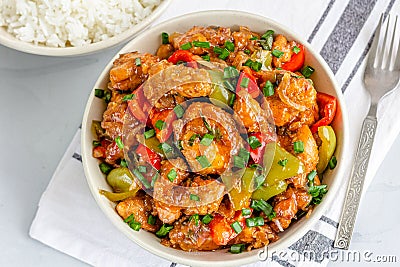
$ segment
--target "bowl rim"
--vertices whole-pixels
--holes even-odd
[[[342,138],[340,155],[343,157],[348,155],[348,142],[349,138],[348,125],[348,116],[343,94],[338,85],[334,75],[328,65],[319,53],[314,50],[309,43],[300,36],[285,26],[269,18],[252,13],[242,11],[230,10],[208,10],[189,13],[169,19],[164,22],[154,26],[150,31],[161,31],[165,24],[179,23],[181,20],[185,20],[193,16],[217,16],[221,14],[233,16],[245,16],[254,20],[261,20],[267,22],[272,27],[279,28],[284,32],[288,33],[295,39],[302,43],[310,54],[316,59],[331,82],[336,95],[339,108],[341,114],[342,130],[341,134]],[[91,151],[87,151],[86,147],[83,141],[87,138],[86,131],[89,113],[94,97],[93,91],[95,87],[92,88],[85,110],[82,123],[81,139],[82,141],[81,146],[83,165],[86,178],[93,196],[103,212],[114,225],[118,229],[138,245],[151,253],[155,255],[174,262],[191,266],[208,266],[211,264],[214,266],[235,266],[253,263],[259,260],[255,254],[246,257],[223,261],[211,261],[182,258],[173,254],[168,253],[150,245],[136,237],[129,235],[121,223],[110,216],[105,206],[100,203],[100,198],[97,189],[95,189],[90,178],[90,171],[86,162],[91,160]],[[300,225],[294,234],[295,238],[287,238],[284,240],[280,240],[279,244],[273,243],[268,246],[270,251],[276,251],[286,249],[296,241],[307,233],[311,228],[320,218],[332,203],[340,186],[344,178],[345,164],[338,164],[335,170],[334,178],[324,199],[313,212],[307,222]],[[141,39],[147,31],[141,33],[123,47],[109,62],[104,68],[95,84],[98,84],[101,80],[109,71],[109,67],[118,55],[134,43],[136,39]]]
[[[38,45],[20,40],[7,31],[5,26],[0,26],[0,44],[15,50],[31,54],[45,56],[63,57],[72,56],[79,56],[86,55],[98,52],[104,49],[108,49],[135,37],[151,25],[167,8],[172,1],[173,0],[161,0],[160,4],[156,6],[152,12],[140,22],[134,25],[127,30],[108,39],[90,44],[80,47],[51,47],[42,45]]]

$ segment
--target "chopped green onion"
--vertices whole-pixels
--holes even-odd
[[[250,67],[253,61],[251,59],[247,59],[245,63],[242,65],[249,67]]]
[[[126,223],[131,223],[129,222],[134,221],[134,214],[129,215],[126,219],[124,219],[125,224]]]
[[[223,82],[224,85],[229,91],[234,92],[235,92],[235,88],[230,81],[226,80]]]
[[[96,97],[101,98],[105,97],[104,96],[104,90],[102,89],[95,89],[95,93],[94,93]]]
[[[242,211],[242,216],[247,216],[251,215],[251,209],[245,208],[243,208]]]
[[[133,172],[133,173],[146,188],[148,189],[152,186],[151,185],[148,181],[141,173],[138,169],[134,169]]]
[[[261,174],[261,175],[255,177],[255,186],[257,190],[260,186],[262,186],[264,182],[266,177],[265,176]],[[262,166],[261,169],[262,171]]]
[[[274,95],[274,87],[272,83],[268,80],[267,80],[263,88],[263,93],[265,97],[266,95],[266,97]]]
[[[160,130],[162,130],[166,127],[166,123],[165,122],[161,120],[157,120],[155,124],[155,127]]]
[[[198,226],[199,220],[199,214],[194,214],[189,217],[189,221],[193,221],[192,220],[195,222],[196,226]]]
[[[279,58],[285,53],[277,49],[275,49],[272,51],[272,55],[278,58]]]
[[[234,254],[238,254],[242,252],[243,252],[244,248],[245,250],[245,245],[243,244],[235,244],[231,246],[229,251]]]
[[[154,129],[150,129],[150,130],[144,132],[144,135],[145,139],[148,139],[154,136],[155,136],[155,131]]]
[[[255,217],[253,218],[247,218],[246,221],[246,225],[249,227],[263,226],[264,224],[264,219],[261,217]]]
[[[189,146],[193,146],[195,140],[199,137],[201,136],[198,134],[193,134],[190,138],[188,142],[189,144]]]
[[[262,67],[262,63],[261,63],[257,61],[253,61],[251,65],[251,69],[252,69],[257,72],[260,71],[261,67]]]
[[[115,141],[118,147],[122,150],[124,147],[124,145],[122,141],[120,136],[117,136],[115,139]]]
[[[213,218],[213,216],[209,214],[206,214],[202,219],[202,223],[206,224],[210,223]]]
[[[170,231],[170,230],[174,229],[172,228],[174,227],[166,224],[163,224],[160,229],[156,232],[156,236],[160,238],[165,237]]]
[[[210,56],[208,53],[207,55],[201,56],[205,61],[210,61]]]
[[[190,42],[188,42],[184,44],[180,47],[182,50],[190,50],[188,49],[192,48],[192,43]]]
[[[244,168],[246,164],[244,159],[243,158],[238,156],[234,156],[234,166],[238,168]]]
[[[297,141],[293,143],[294,152],[296,153],[300,153],[304,152],[304,143],[301,141]]]
[[[261,37],[261,39],[265,39],[266,40],[271,36],[273,36],[274,32],[273,30],[267,30]]]
[[[225,79],[234,78],[238,76],[239,76],[239,72],[235,67],[229,66],[225,68],[224,69],[224,74],[223,78]]]
[[[219,57],[220,59],[225,60],[230,54],[229,49],[228,51],[225,47],[220,54]]]
[[[249,40],[257,40],[258,38],[256,36],[252,36]]]
[[[147,171],[147,170],[146,166],[140,165],[138,167],[139,172],[144,173],[148,172]]]
[[[248,49],[246,49],[245,51],[244,49],[244,53],[248,55],[252,52]]]
[[[138,57],[136,58],[135,59],[135,65],[137,66],[141,66],[141,59],[142,58]]]
[[[298,54],[301,50],[299,47],[295,46],[294,45],[293,49],[292,49],[295,54]]]
[[[200,144],[204,145],[205,146],[209,146],[212,142],[214,138],[214,135],[210,134],[206,133],[208,134],[205,134],[200,142]]]
[[[156,221],[156,217],[150,214],[147,221],[149,225],[150,224],[151,225],[155,225]]]
[[[273,211],[268,215],[267,214],[267,218],[270,220],[271,220],[276,217],[276,213],[277,212]]]
[[[225,44],[225,48],[231,52],[234,52],[234,43],[233,43],[230,41],[226,41]]]
[[[308,192],[312,197],[311,204],[320,204],[324,195],[328,192],[327,185],[320,185],[316,186],[314,185],[310,187],[309,188]]]
[[[164,32],[163,31],[161,35],[162,39],[162,44],[169,44],[169,37],[168,33]]]
[[[250,153],[247,149],[243,148],[240,148],[238,155],[240,157],[247,163],[250,157]]]
[[[305,78],[309,78],[314,72],[315,71],[314,68],[313,68],[310,66],[304,66],[301,70],[301,72]]]
[[[265,201],[261,199],[262,200],[252,200],[250,207],[257,211],[263,211],[266,216],[267,216],[273,211],[273,207],[268,203]]]
[[[155,173],[152,178],[151,183],[151,187],[154,187],[154,185],[159,175],[159,172],[155,172]]]
[[[318,171],[314,170],[312,171],[307,175],[308,181],[310,181],[312,184],[314,181],[314,179],[317,174],[317,172]]]
[[[288,161],[288,159],[284,158],[286,159],[280,160],[279,159],[278,164],[283,167],[285,167]]]
[[[235,233],[239,234],[243,230],[242,227],[238,221],[236,221],[231,224],[231,228],[235,231]]]
[[[190,194],[190,200],[196,201],[200,201],[200,200],[199,196],[194,194]]]
[[[282,70],[282,68],[281,67],[277,67],[276,70]]]
[[[93,140],[92,145],[93,143],[93,147],[96,147],[101,146],[101,142],[96,140]]]
[[[100,162],[99,167],[102,173],[107,175],[112,169],[112,167],[108,164],[104,162],[102,163],[101,164]]]
[[[249,142],[250,147],[253,149],[255,149],[262,146],[262,144],[259,139],[255,136],[250,136],[249,139],[248,144]]]
[[[107,103],[109,103],[111,99],[112,96],[110,91],[105,91],[104,94],[104,101]]]
[[[220,55],[222,53],[223,49],[223,48],[216,46],[213,48],[214,53],[218,55]]]
[[[245,77],[243,77],[241,81],[240,86],[243,88],[247,88],[249,84],[249,80],[250,82],[249,78]]]
[[[202,119],[205,126],[209,132],[212,132],[213,131],[210,125],[207,121],[207,119],[203,116],[202,115]]]
[[[229,106],[231,106],[231,108],[234,104],[235,98],[236,98],[235,94],[232,94],[229,100]]]
[[[128,164],[126,160],[124,159],[122,159],[120,163],[120,166],[123,167],[128,167]]]
[[[178,104],[178,105],[175,106],[173,110],[174,110],[175,113],[178,118],[182,118],[183,114],[184,114],[184,110],[182,106]]]
[[[172,182],[174,181],[177,176],[177,171],[176,173],[175,169],[171,169],[167,175],[168,179]]]
[[[193,41],[193,46],[203,48],[210,48],[210,43],[206,41],[207,42],[197,41]]]
[[[198,161],[202,168],[206,168],[210,166],[210,164],[206,156],[203,155],[201,156],[196,157],[197,162]]]
[[[136,231],[139,231],[141,228],[141,223],[136,221],[133,221],[129,223],[130,228]]]
[[[157,146],[162,150],[163,150],[164,153],[168,153],[173,151],[173,147],[167,143],[161,143]]]
[[[135,98],[135,94],[131,93],[133,94],[128,94],[123,97],[122,100],[123,102],[134,99]]]
[[[337,160],[335,156],[332,156],[328,164],[330,169],[331,169],[331,170],[335,168],[337,164]]]

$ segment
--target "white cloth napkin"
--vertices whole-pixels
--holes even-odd
[[[190,12],[211,9],[231,9],[247,11],[266,16],[284,24],[301,35],[315,47],[327,61],[334,72],[344,94],[348,109],[351,130],[350,141],[351,149],[354,155],[362,122],[367,112],[369,98],[362,85],[362,73],[372,34],[377,24],[381,13],[400,13],[400,3],[393,0],[373,0],[369,1],[337,0],[316,1],[310,0],[286,1],[266,1],[214,0],[193,1],[175,0],[164,14],[158,19],[158,23],[175,16]],[[67,254],[95,266],[175,266],[176,264],[160,258],[140,248],[112,226],[97,206],[88,188],[80,159],[80,131],[79,129],[65,153],[40,201],[38,210],[30,230],[31,237]],[[281,255],[267,260],[271,266],[326,266],[329,260],[323,253],[332,249],[345,191],[339,193],[334,204],[304,237],[288,248],[290,258]],[[396,118],[400,111],[400,90],[385,98],[379,106],[378,115],[379,122],[366,180],[364,192],[370,183],[383,159],[400,130],[400,121]],[[294,260],[306,250],[314,251],[316,256],[308,262]],[[338,163],[346,166],[346,173],[350,173],[351,161]],[[260,262],[250,266],[265,266],[265,262]]]

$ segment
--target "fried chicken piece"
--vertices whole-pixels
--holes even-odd
[[[129,52],[131,53],[121,54],[120,57],[113,62],[113,66],[110,71],[110,75],[111,89],[116,90],[123,90],[123,91],[136,89],[142,83],[147,80],[148,76],[148,72],[150,67],[159,61],[159,58],[153,55],[147,53],[143,54],[136,52]],[[138,60],[140,62],[138,65]],[[139,58],[140,60],[136,59]]]
[[[157,231],[161,224],[158,219],[154,225],[148,224],[148,218],[150,214],[155,215],[157,214],[153,210],[153,199],[148,195],[143,192],[138,192],[136,196],[131,198],[126,199],[122,201],[117,204],[116,209],[117,213],[124,219],[128,218],[129,216],[133,214],[134,220],[140,223],[142,228],[148,231],[153,232]]]

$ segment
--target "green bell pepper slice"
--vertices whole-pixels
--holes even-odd
[[[271,142],[266,145],[264,156],[264,169],[267,174],[265,179],[265,183],[269,185],[277,184],[278,182],[283,180],[297,175],[304,172],[304,166],[302,162],[296,157],[281,147],[275,142]],[[285,164],[281,163],[285,161]]]
[[[254,191],[252,195],[252,199],[261,200],[261,199],[266,200],[285,191],[287,187],[287,182],[286,184],[285,180],[280,180],[275,184],[271,185],[265,184],[261,186],[256,190]]]
[[[242,210],[240,209],[245,208],[249,207],[251,195],[253,190],[252,189],[254,181],[253,182],[253,177],[254,177],[256,173],[256,169],[254,168],[246,168],[241,178],[241,189],[234,187],[229,191],[229,196],[231,201],[233,205],[234,210]]]
[[[329,162],[329,161],[334,153],[336,146],[336,136],[334,131],[332,127],[330,126],[322,126],[318,127],[318,134],[322,142],[321,146],[319,148],[319,160],[317,166],[317,171],[319,174],[323,173],[327,166]]]
[[[213,90],[209,96],[210,100],[213,104],[222,108],[229,106],[229,103],[232,97],[233,93],[226,88],[223,84],[224,79],[223,78],[223,73],[220,71],[209,70],[209,71],[213,85]]]

